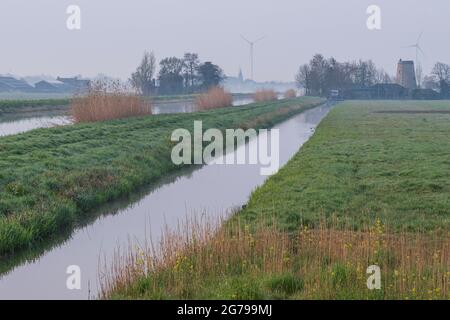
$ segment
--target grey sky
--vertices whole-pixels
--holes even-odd
[[[415,50],[402,48],[415,42],[419,34],[423,30],[422,46],[426,54],[423,63],[425,72],[429,71],[432,64],[437,60],[450,63],[450,1],[445,0],[226,0],[6,0],[0,0],[0,73],[12,73],[20,75],[33,75],[38,74],[94,76],[99,73],[125,78],[133,71],[145,50],[153,50],[158,59],[168,56],[181,56],[185,51],[198,52],[203,60],[211,60],[221,66],[228,75],[236,75],[241,65],[245,76],[249,75],[249,47],[240,37],[241,33],[250,38],[269,36],[255,46],[255,80],[280,80],[291,81],[299,65],[307,61],[316,52],[334,56],[339,60],[372,59],[393,75],[398,58],[411,59],[415,57]],[[82,30],[69,32],[66,27],[66,7],[71,4],[80,5],[82,12]],[[382,31],[369,31],[366,26],[366,8],[372,4],[380,5],[382,12]]]

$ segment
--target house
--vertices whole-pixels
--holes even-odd
[[[43,80],[36,83],[35,84],[35,90],[36,92],[49,93],[63,93],[70,92],[72,91],[72,87],[60,81],[55,81]]]
[[[0,92],[30,92],[34,90],[34,88],[26,82],[9,76],[0,76]]]
[[[402,99],[406,99],[410,97],[410,91],[402,86],[398,84],[388,83],[381,83],[383,84],[378,84],[368,87],[356,87],[344,89],[342,94],[344,99],[364,99],[368,100],[375,99],[395,99],[393,100]]]
[[[68,78],[57,77],[57,81],[58,81],[62,83],[69,88],[71,92],[77,93],[84,92],[88,90],[90,86],[90,81],[88,80],[79,79],[78,77]]]
[[[383,83],[381,84],[377,84],[370,87],[370,99],[392,99],[396,100],[401,99],[405,99],[409,98],[409,90],[402,86],[398,84],[392,83]]]

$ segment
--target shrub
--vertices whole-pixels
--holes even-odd
[[[199,110],[206,110],[226,107],[231,106],[233,102],[233,98],[231,94],[220,87],[212,87],[208,92],[201,95],[197,97],[196,101],[196,105]]]
[[[151,115],[151,105],[149,101],[146,101],[139,96],[129,92],[117,82],[108,82],[104,80],[100,80],[93,83],[85,96],[76,97],[72,100],[71,107],[71,111],[74,121],[78,123],[87,122],[93,122],[116,119],[139,116]]]
[[[277,275],[270,279],[269,286],[272,291],[282,293],[289,296],[294,294],[297,292],[302,291],[304,287],[304,283],[303,279],[291,273],[284,273],[286,274]]]
[[[278,95],[277,94],[274,90],[269,90],[266,89],[262,90],[257,90],[253,96],[254,101],[257,102],[273,101],[278,99]]]
[[[292,89],[287,90],[284,94],[284,98],[287,99],[291,99],[296,97],[297,95],[297,94],[296,90]]]

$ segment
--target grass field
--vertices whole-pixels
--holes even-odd
[[[255,128],[268,127],[294,114],[323,102],[317,98],[301,98],[270,103],[254,104],[241,107],[219,109],[200,113],[161,115],[104,122],[34,130],[23,134],[0,138],[0,256],[56,236],[61,230],[74,227],[79,219],[85,217],[93,209],[111,200],[135,191],[139,187],[155,181],[166,174],[177,169],[170,159],[173,143],[169,140],[173,130],[179,128],[193,128],[193,120],[202,120],[204,129],[212,127],[221,129],[243,127],[251,123]]]
[[[323,216],[337,216],[346,224],[356,228],[360,225],[371,224],[378,216],[393,229],[413,230],[422,229],[448,228],[450,221],[450,116],[450,102],[408,102],[349,102],[336,107],[322,123],[314,136],[279,174],[271,179],[261,188],[254,193],[247,208],[241,215],[245,220],[251,221],[262,216],[278,217],[279,224],[286,229],[295,229],[302,225],[315,226]],[[422,113],[417,111],[438,111],[442,113]],[[408,113],[391,113],[396,110]]]
[[[27,111],[32,111],[47,110],[51,111],[55,107],[68,106],[70,102],[70,99],[40,99],[38,100],[0,100],[0,115],[3,113],[13,113]]]
[[[374,101],[351,101],[336,106],[318,127],[315,134],[281,170],[253,193],[246,208],[236,214],[220,228],[193,222],[181,231],[167,234],[160,251],[155,252],[142,248],[132,248],[123,254],[108,271],[103,283],[103,297],[115,299],[265,299],[269,298],[292,299],[450,299],[450,165],[450,102]],[[381,290],[368,290],[366,268],[372,264],[381,267]]]

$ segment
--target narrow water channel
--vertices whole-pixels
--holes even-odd
[[[39,128],[46,128],[61,125],[69,125],[73,123],[67,114],[68,110],[62,110],[58,112],[43,112],[39,115],[32,113],[26,113],[23,117],[18,117],[18,115],[8,116],[0,116],[0,137],[4,136],[17,134]],[[153,114],[174,113],[188,113],[196,111],[195,105],[193,101],[173,101],[171,102],[156,102],[152,107]],[[240,106],[246,104],[251,103],[253,99],[247,98],[236,98],[233,103],[234,106]]]
[[[158,239],[164,226],[175,227],[179,221],[191,215],[205,213],[209,216],[224,215],[246,203],[250,194],[255,188],[263,183],[266,177],[260,175],[260,165],[205,165],[198,169],[167,180],[160,185],[148,191],[139,199],[107,214],[103,214],[90,224],[76,230],[66,241],[43,252],[40,256],[13,268],[0,279],[0,299],[87,299],[98,295],[98,283],[99,261],[110,261],[119,246],[124,247],[131,241],[141,243],[151,234],[154,239]],[[274,127],[280,130],[280,165],[284,165],[312,135],[315,128],[332,107],[325,105],[304,112]],[[67,275],[66,270],[69,265],[76,265],[81,268],[82,290],[68,290],[66,286]],[[248,144],[257,143],[255,139]],[[249,147],[244,145],[239,148]]]

